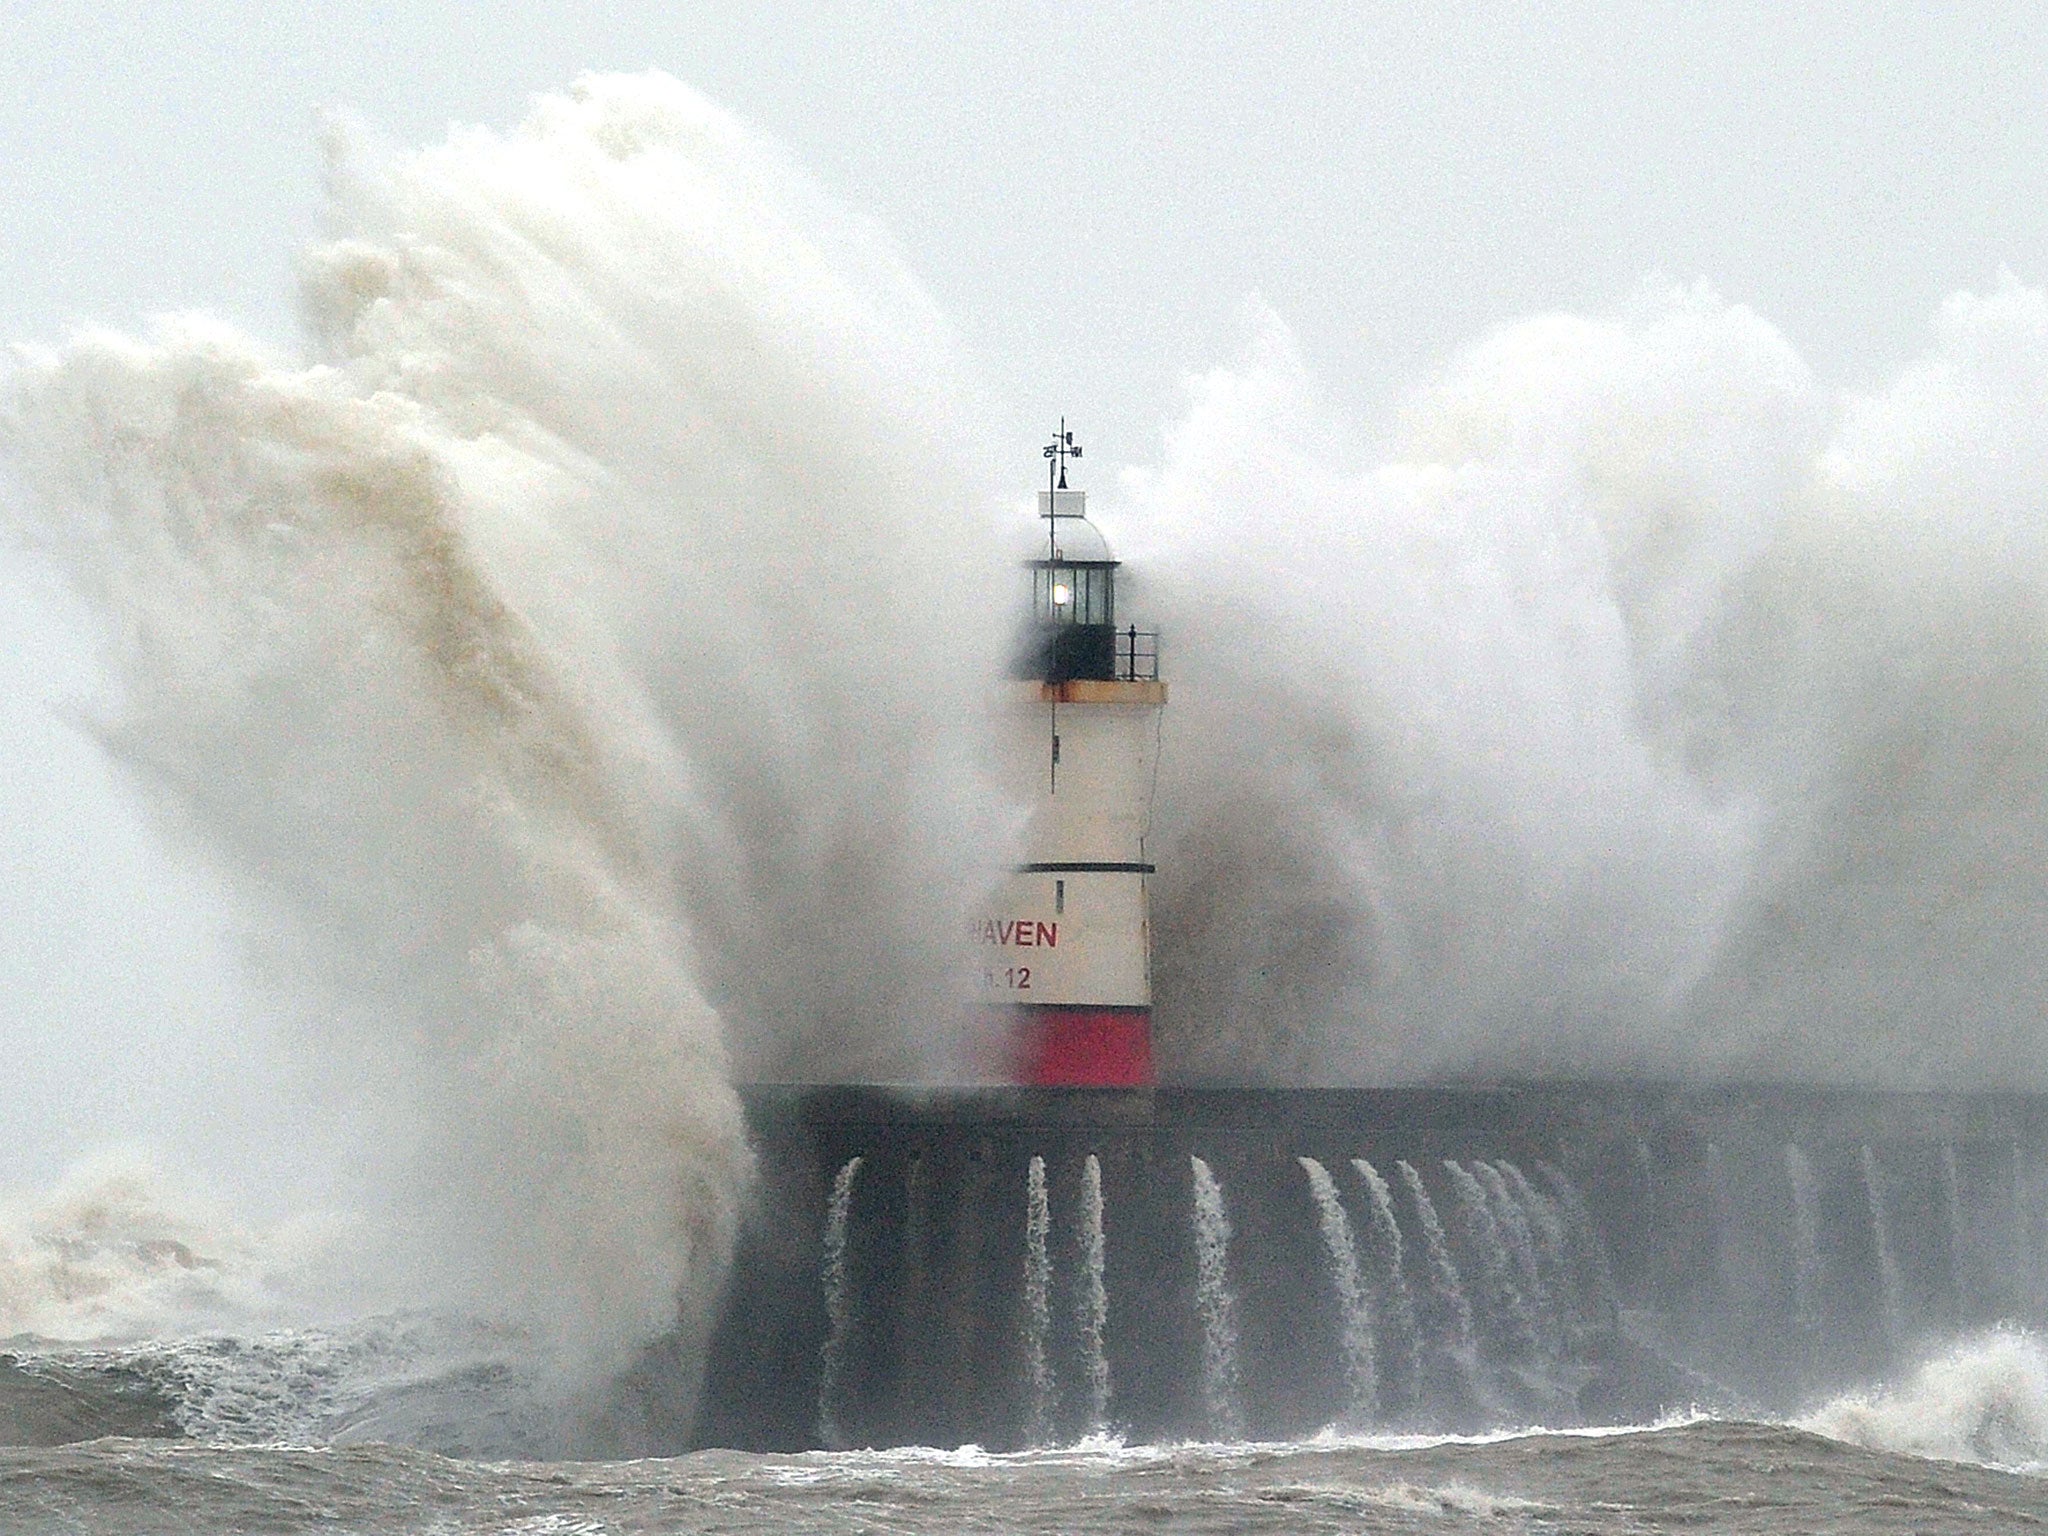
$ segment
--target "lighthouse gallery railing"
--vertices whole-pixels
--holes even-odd
[[[1117,679],[1127,681],[1157,681],[1159,674],[1159,633],[1155,631],[1142,631],[1133,626],[1117,635]]]

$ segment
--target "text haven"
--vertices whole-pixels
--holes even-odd
[[[1009,947],[1056,947],[1058,942],[1058,924],[1026,919],[1003,919],[985,918],[971,921],[971,929],[974,940],[979,943]]]

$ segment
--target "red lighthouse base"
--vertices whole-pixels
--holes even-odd
[[[1018,1009],[1016,1082],[1032,1087],[1148,1087],[1153,1085],[1149,1008],[1041,1005]]]

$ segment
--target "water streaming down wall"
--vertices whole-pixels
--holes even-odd
[[[1537,1191],[1520,1168],[1511,1161],[1504,1160],[1492,1166],[1512,1192],[1509,1197],[1516,1203],[1532,1233],[1541,1255],[1540,1268],[1552,1276],[1562,1271],[1566,1241],[1561,1213],[1555,1201]]]
[[[1536,1189],[1518,1165],[1506,1159],[1492,1165],[1502,1181],[1504,1199],[1512,1203],[1532,1241],[1532,1255],[1540,1295],[1539,1310],[1552,1330],[1554,1349],[1560,1356],[1573,1348],[1583,1330],[1598,1323],[1588,1312],[1587,1299],[1574,1280],[1571,1246],[1561,1205],[1557,1199]]]
[[[1082,1276],[1077,1301],[1077,1320],[1081,1336],[1084,1377],[1087,1386],[1089,1410],[1086,1427],[1090,1434],[1104,1433],[1109,1425],[1110,1375],[1106,1347],[1108,1323],[1108,1298],[1105,1278],[1106,1244],[1101,1166],[1099,1156],[1090,1152],[1083,1162],[1081,1245]]]
[[[1551,1309],[1530,1216],[1515,1193],[1511,1191],[1500,1167],[1483,1160],[1474,1160],[1471,1173],[1479,1181],[1500,1238],[1504,1241],[1533,1347],[1542,1352],[1552,1344],[1551,1325],[1558,1321]]]
[[[1193,1182],[1192,1219],[1195,1244],[1197,1301],[1202,1324],[1202,1392],[1209,1434],[1216,1439],[1241,1439],[1244,1429],[1238,1370],[1239,1332],[1229,1270],[1229,1249],[1232,1233],[1220,1186],[1207,1162],[1199,1156],[1189,1158]]]
[[[1476,1315],[1485,1321],[1484,1337],[1490,1350],[1498,1356],[1529,1361],[1538,1353],[1535,1318],[1524,1295],[1499,1223],[1477,1178],[1455,1159],[1443,1159],[1441,1165],[1448,1178],[1469,1252],[1477,1255],[1482,1307]]]
[[[1300,1435],[1334,1423],[1417,1431],[1642,1419],[1692,1404],[1793,1409],[1815,1393],[1883,1373],[1900,1341],[2004,1318],[2047,1321],[2048,1114],[2030,1100],[1592,1090],[1089,1094],[1027,1091],[902,1097],[835,1089],[756,1099],[752,1110],[770,1197],[741,1251],[736,1295],[715,1345],[699,1440],[732,1445],[1069,1442],[1102,1430],[1140,1437]]]
[[[854,1297],[848,1283],[847,1248],[853,1186],[863,1160],[859,1155],[848,1159],[835,1178],[825,1232],[823,1259],[823,1294],[829,1329],[821,1356],[817,1419],[819,1440],[829,1448],[844,1443],[837,1415]]]
[[[1026,1436],[1033,1445],[1044,1444],[1050,1437],[1053,1418],[1055,1387],[1047,1352],[1051,1326],[1051,1299],[1050,1215],[1044,1158],[1033,1155],[1027,1169],[1026,1260],[1024,1275],[1027,1365],[1032,1417]]]
[[[1403,1366],[1402,1383],[1405,1404],[1411,1411],[1419,1400],[1422,1388],[1422,1338],[1406,1276],[1405,1243],[1393,1206],[1392,1191],[1373,1165],[1365,1158],[1354,1158],[1351,1165],[1367,1191],[1370,1211],[1369,1232],[1378,1256],[1381,1278],[1381,1312],[1395,1332],[1399,1359]]]
[[[1344,1413],[1348,1422],[1369,1423],[1376,1413],[1378,1396],[1373,1314],[1362,1277],[1352,1227],[1333,1178],[1323,1164],[1311,1157],[1298,1158],[1317,1206],[1320,1230],[1328,1257],[1331,1283],[1343,1311],[1342,1343],[1350,1386],[1350,1400]]]
[[[1562,1227],[1569,1233],[1573,1258],[1570,1268],[1587,1330],[1597,1333],[1615,1329],[1621,1312],[1620,1292],[1599,1226],[1578,1189],[1562,1171],[1546,1160],[1539,1160],[1537,1168],[1559,1209]]]
[[[1438,1310],[1434,1335],[1438,1356],[1446,1370],[1443,1386],[1453,1382],[1465,1388],[1465,1401],[1477,1405],[1480,1399],[1477,1365],[1477,1338],[1475,1316],[1441,1218],[1417,1168],[1404,1158],[1396,1166],[1406,1189],[1429,1255],[1429,1273]]]

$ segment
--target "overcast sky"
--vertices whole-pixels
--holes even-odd
[[[149,311],[203,305],[285,342],[292,333],[290,260],[318,217],[317,113],[343,105],[409,144],[437,137],[454,121],[510,125],[534,95],[589,69],[665,68],[770,133],[837,196],[890,229],[958,328],[999,409],[1032,435],[1060,409],[1085,425],[1109,461],[1146,456],[1183,375],[1228,353],[1243,296],[1259,291],[1295,328],[1327,389],[1368,416],[1485,328],[1540,309],[1607,305],[1649,274],[1706,279],[1783,327],[1825,380],[1878,378],[1919,347],[1930,311],[1951,290],[2048,275],[2048,10],[2029,4],[1468,4],[872,5],[592,3],[143,3],[122,7],[0,0],[0,333],[48,337],[83,317],[127,324]]]
[[[1025,478],[1052,417],[1064,410],[1090,447],[1091,480],[1153,454],[1184,375],[1230,356],[1244,298],[1257,291],[1293,326],[1321,383],[1367,430],[1444,357],[1496,325],[1541,309],[1606,307],[1649,275],[1705,280],[1779,324],[1826,382],[1876,381],[1917,352],[1941,297],[2013,274],[2048,281],[2048,11],[2034,4],[1414,4],[848,5],[340,0],[107,5],[0,0],[0,339],[53,339],[81,320],[132,326],[154,310],[205,307],[290,347],[293,252],[317,231],[317,114],[345,106],[405,144],[438,138],[451,122],[514,123],[532,96],[589,69],[667,69],[775,137],[829,192],[890,230],[953,322]],[[49,1076],[74,1076],[77,1051],[129,1049],[117,1021],[167,1010],[223,1017],[224,946],[91,749],[48,710],[87,676],[76,630],[13,557],[0,556],[0,743],[9,761],[0,838],[0,1045],[46,1039],[51,1017],[81,1021]],[[65,1145],[152,1110],[52,1090],[46,1097]],[[165,1061],[156,1081],[175,1098],[181,1066]]]

